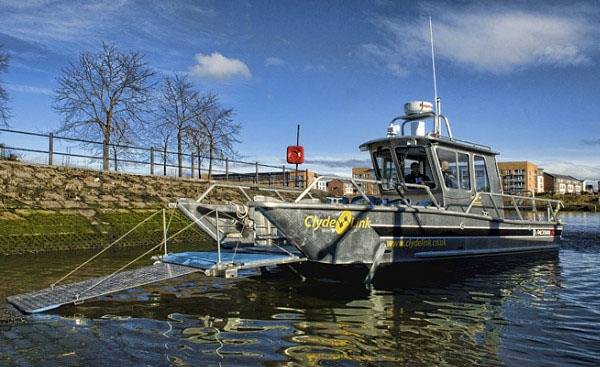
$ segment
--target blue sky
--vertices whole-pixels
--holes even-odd
[[[0,77],[11,98],[12,128],[37,131],[56,130],[62,118],[51,109],[52,96],[60,71],[83,50],[96,51],[102,41],[113,43],[123,50],[140,50],[160,76],[176,73],[188,74],[200,90],[218,93],[224,105],[235,108],[236,118],[243,125],[242,144],[237,148],[246,158],[282,164],[286,145],[294,144],[296,123],[303,125],[301,139],[314,169],[349,174],[349,167],[367,158],[357,148],[360,143],[384,135],[389,120],[401,114],[404,102],[415,99],[433,99],[428,38],[428,15],[433,16],[439,93],[442,98],[443,113],[449,117],[456,137],[491,145],[501,153],[500,160],[531,160],[550,171],[600,179],[600,41],[600,7],[598,2],[500,2],[296,1],[261,1],[153,2],[122,0],[83,2],[2,0],[0,4],[0,43],[11,56],[9,71]]]

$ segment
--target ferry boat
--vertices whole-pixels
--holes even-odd
[[[393,119],[388,126],[387,136],[364,143],[359,148],[370,154],[376,180],[367,180],[335,178],[351,182],[357,195],[347,204],[336,198],[319,198],[312,194],[320,181],[334,178],[329,176],[319,177],[293,201],[285,201],[283,195],[277,193],[278,197],[256,196],[244,206],[233,204],[204,204],[203,200],[208,192],[197,200],[184,199],[178,200],[178,207],[221,243],[260,245],[287,244],[307,258],[307,262],[290,265],[304,273],[320,276],[323,270],[353,266],[369,272],[369,277],[391,265],[434,262],[439,260],[466,259],[505,255],[556,252],[559,247],[563,226],[557,215],[562,206],[560,201],[504,194],[494,152],[490,147],[453,138],[449,119],[435,112],[431,103],[423,101],[405,103],[405,115]],[[377,186],[378,195],[368,195],[364,189],[369,185]],[[213,218],[216,211],[221,212],[221,220]],[[432,129],[426,133],[426,124],[432,124]],[[447,134],[442,134],[442,121]]]

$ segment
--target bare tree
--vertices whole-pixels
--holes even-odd
[[[221,159],[234,157],[236,153],[234,145],[240,142],[239,137],[241,125],[233,121],[234,110],[221,107],[217,101],[216,95],[208,95],[205,99],[211,102],[206,105],[203,111],[195,116],[195,128],[198,134],[204,138],[204,143],[205,149],[208,154],[209,163],[208,172],[208,180],[211,179],[213,163],[214,158]]]
[[[192,84],[186,76],[175,75],[171,77],[166,77],[163,81],[161,100],[159,107],[159,117],[163,122],[167,126],[172,130],[175,136],[177,146],[178,162],[178,176],[183,177],[183,154],[184,140],[187,132],[194,117],[198,112],[196,109],[198,106],[196,101],[199,99],[199,93],[194,89]]]
[[[161,121],[157,121],[152,127],[152,131],[148,135],[148,143],[155,147],[159,147],[161,152],[162,157],[163,171],[163,175],[166,176],[167,174],[167,164],[172,161],[169,160],[168,151],[172,143],[174,136],[174,131],[170,125],[166,124]]]
[[[186,132],[188,145],[190,150],[192,153],[192,160],[195,154],[198,158],[198,164],[197,168],[198,172],[198,177],[201,178],[201,165],[202,163],[201,158],[206,152],[206,141],[205,136],[202,130],[195,128],[193,125],[188,128]]]
[[[128,146],[134,145],[134,141],[131,136],[131,132],[126,130],[122,130],[123,125],[116,125],[112,133],[113,135],[111,139],[112,142],[110,146],[113,158],[113,169],[115,172],[119,170],[119,157],[127,159],[136,158],[136,154],[129,149]]]
[[[10,111],[8,105],[8,95],[5,89],[0,85],[0,125],[8,127],[8,120],[10,116]],[[0,73],[5,72],[8,67],[8,63],[9,57],[7,53],[0,52]]]
[[[54,106],[55,110],[64,115],[64,121],[60,130],[81,138],[90,139],[102,138],[103,171],[109,169],[110,148],[111,139],[114,135],[114,131],[125,131],[130,129],[133,124],[141,122],[141,117],[146,110],[151,97],[153,72],[144,61],[143,55],[137,52],[120,52],[115,46],[103,43],[101,52],[95,54],[83,51],[77,62],[73,62],[63,70],[63,74],[58,80]]]

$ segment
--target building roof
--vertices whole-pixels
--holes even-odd
[[[545,175],[548,175],[555,178],[560,178],[564,179],[573,180],[580,182],[584,182],[580,180],[571,176],[567,175],[556,174],[554,173],[544,172]]]

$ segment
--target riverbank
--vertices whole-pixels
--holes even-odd
[[[576,195],[541,195],[537,197],[557,200],[561,200],[565,207],[561,210],[568,211],[597,212],[600,212],[600,195],[596,194],[587,194]]]
[[[52,166],[28,164],[17,162],[0,161],[0,255],[5,255],[102,248],[124,234],[148,216],[180,198],[195,198],[202,194],[210,184],[204,180],[127,174]],[[120,242],[119,247],[142,246],[160,243],[163,229],[162,215],[158,214]],[[193,225],[177,237],[173,242],[188,243],[192,245],[205,244],[211,240]],[[243,198],[239,190],[223,189],[214,192],[207,200],[242,202]],[[169,232],[173,233],[185,227],[190,221],[175,209]],[[168,211],[167,219],[171,218]]]

